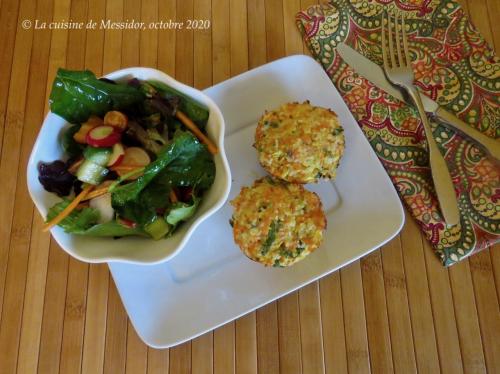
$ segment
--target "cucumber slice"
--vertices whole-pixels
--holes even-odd
[[[106,166],[112,154],[112,149],[110,148],[104,148],[86,147],[83,153],[83,155],[85,159],[94,163],[100,166]]]
[[[108,169],[94,162],[87,159],[82,163],[77,171],[76,175],[79,180],[85,183],[90,183],[88,184],[96,185],[100,184],[108,172]]]

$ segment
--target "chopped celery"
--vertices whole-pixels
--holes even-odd
[[[163,217],[159,217],[157,216],[152,222],[144,226],[144,231],[146,231],[153,239],[158,240],[162,238],[166,235],[168,234],[172,227],[171,225],[167,223]]]

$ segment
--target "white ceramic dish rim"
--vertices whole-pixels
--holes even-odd
[[[202,214],[194,219],[185,223],[189,227],[175,249],[166,255],[153,261],[146,261],[132,260],[121,255],[114,256],[106,255],[98,258],[94,257],[86,257],[78,254],[61,243],[58,237],[51,233],[53,237],[63,250],[78,260],[89,263],[97,263],[118,262],[141,265],[155,265],[169,260],[175,256],[183,249],[193,233],[199,225],[223,206],[227,199],[231,188],[231,174],[224,147],[225,123],[223,115],[215,102],[203,92],[178,81],[163,72],[156,69],[143,67],[131,67],[112,72],[102,77],[118,81],[129,77],[148,76],[147,80],[152,79],[165,83],[184,94],[194,97],[199,101],[208,106],[211,115],[215,118],[213,122],[218,128],[214,128],[214,132],[218,131],[218,135],[215,140],[219,149],[220,163],[223,170],[216,170],[216,179],[220,174],[224,179],[223,187],[218,198],[213,205]],[[45,217],[49,209],[43,201],[39,200],[32,190],[32,183],[38,183],[37,159],[38,149],[42,147],[40,134],[45,127],[50,125],[53,120],[64,120],[50,111],[45,118],[32,150],[27,167],[27,181],[30,197],[41,214]]]

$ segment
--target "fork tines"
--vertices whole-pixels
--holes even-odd
[[[401,12],[383,12],[381,25],[382,29],[381,33],[382,39],[382,50],[384,66],[386,68],[406,67],[410,68],[410,54],[409,54],[406,30],[405,18]],[[388,46],[390,57],[390,65],[387,54],[387,48]],[[397,59],[396,58],[396,54],[394,48],[394,44],[396,45]],[[400,37],[400,33],[402,33],[402,37]],[[387,26],[386,23],[386,16],[387,18]],[[386,30],[386,25],[387,27],[387,33]]]

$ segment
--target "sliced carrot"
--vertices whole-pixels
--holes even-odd
[[[126,130],[128,121],[128,119],[126,115],[118,111],[110,111],[105,114],[104,119],[104,124],[112,126],[122,131]]]
[[[218,153],[218,149],[216,145],[212,143],[212,141],[204,134],[201,131],[194,122],[181,111],[177,110],[176,113],[176,117],[190,130],[197,136],[199,140],[206,144],[209,151],[211,153],[214,155]]]
[[[75,198],[66,208],[55,217],[44,225],[43,230],[45,232],[49,230],[55,225],[59,223],[71,213],[87,195],[95,186],[91,185],[87,185]]]
[[[93,115],[89,117],[89,119],[84,123],[83,123],[78,132],[75,133],[73,137],[75,141],[82,144],[86,144],[86,137],[87,133],[95,127],[101,125],[103,125],[103,120],[99,117]]]
[[[172,189],[171,188],[169,195],[169,197],[172,203],[174,203],[178,202],[178,199],[176,194],[174,190]]]

